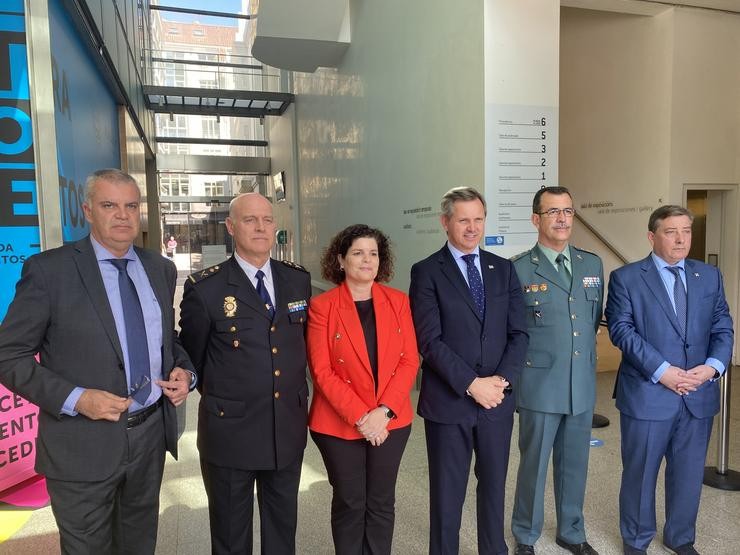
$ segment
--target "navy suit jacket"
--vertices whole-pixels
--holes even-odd
[[[611,340],[622,352],[616,389],[616,405],[621,412],[638,419],[663,420],[670,419],[684,402],[694,417],[703,418],[716,414],[719,408],[718,383],[709,380],[688,396],[680,396],[661,384],[651,382],[651,376],[664,361],[686,370],[704,363],[710,357],[720,360],[725,366],[729,366],[733,344],[732,321],[724,293],[721,273],[714,267],[692,259],[685,259],[685,270],[687,289],[687,338],[683,338],[667,291],[652,258],[648,257],[640,261],[627,265],[611,273],[607,304],[605,312]]]
[[[422,380],[418,409],[421,416],[432,421],[448,424],[474,422],[480,406],[465,392],[475,378],[496,375],[504,376],[514,387],[526,356],[528,337],[523,293],[513,264],[508,260],[480,249],[480,261],[485,293],[485,316],[482,321],[477,313],[467,283],[446,244],[442,249],[414,265],[411,270],[410,299],[419,350],[423,357]],[[486,412],[492,418],[514,410],[514,395],[507,395],[504,403]]]

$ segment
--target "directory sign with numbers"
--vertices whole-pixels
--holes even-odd
[[[542,187],[557,185],[558,137],[557,109],[553,107],[491,104],[486,109],[486,143],[485,192],[488,205],[488,214],[485,233],[486,248],[499,247],[507,253],[520,251],[534,244],[537,234],[531,223],[532,201],[535,192]]]

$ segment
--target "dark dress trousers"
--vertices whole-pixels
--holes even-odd
[[[75,387],[94,388],[125,397],[128,392],[123,356],[112,313],[93,247],[89,238],[32,256],[25,262],[14,300],[0,329],[0,382],[40,407],[35,470],[48,478],[53,507],[60,526],[63,551],[91,553],[113,552],[153,553],[156,539],[159,488],[164,460],[164,446],[176,458],[177,423],[175,406],[165,400],[160,416],[128,431],[126,413],[116,422],[89,419],[81,415],[67,416],[60,413],[64,402]],[[133,462],[151,469],[141,495],[149,506],[142,518],[137,544],[124,547],[109,544],[112,533],[110,524],[88,523],[92,529],[83,533],[87,540],[83,547],[66,536],[65,521],[78,525],[95,512],[88,504],[98,492],[95,488],[119,479],[122,467]],[[165,380],[174,366],[193,368],[174,331],[173,300],[176,276],[175,264],[155,253],[134,247],[162,311],[162,373]],[[157,426],[160,431],[155,441],[140,438],[143,426]],[[40,354],[40,364],[33,356]],[[135,518],[129,514],[120,518]]]
[[[248,277],[233,257],[223,263],[194,274],[186,281],[181,310],[181,338],[196,368],[200,400],[197,442],[209,505],[213,553],[251,553],[253,489],[257,481],[262,552],[271,554],[294,553],[297,511],[297,496],[302,459],[307,437],[307,365],[304,335],[311,288],[309,273],[299,266],[270,260],[275,292],[275,314],[272,318]]]
[[[724,293],[721,275],[717,268],[695,260],[686,259],[687,322],[685,337],[653,258],[649,256],[641,261],[627,265],[611,273],[606,313],[611,341],[623,352],[616,385],[616,405],[620,412],[623,472],[620,494],[620,528],[624,543],[645,551],[656,533],[655,492],[658,473],[662,460],[666,459],[666,521],[663,533],[663,542],[675,547],[694,543],[696,518],[698,513],[706,454],[713,418],[719,409],[719,385],[710,379],[688,395],[681,396],[650,379],[663,361],[683,369],[690,369],[713,357],[728,366],[731,358],[734,338],[732,322]]]
[[[485,296],[485,317],[480,318],[466,282],[447,245],[411,268],[410,300],[419,348],[422,355],[422,384],[417,411],[425,420],[430,479],[430,553],[450,555],[458,553],[460,524],[472,453],[476,453],[478,551],[484,555],[508,553],[503,533],[504,493],[515,401],[513,395],[507,394],[502,404],[487,411],[466,394],[466,390],[476,377],[503,376],[514,388],[527,351],[527,330],[522,290],[512,262],[480,249],[480,263]]]

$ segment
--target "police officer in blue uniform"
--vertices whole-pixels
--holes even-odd
[[[516,391],[519,416],[519,438],[520,460],[511,529],[517,542],[515,553],[519,555],[534,555],[534,545],[541,534],[544,520],[544,490],[549,459],[552,452],[557,522],[556,544],[576,554],[598,555],[586,540],[583,512],[588,463],[592,417],[595,401],[596,336],[602,312],[603,298],[603,272],[601,260],[596,255],[569,245],[575,211],[570,193],[565,187],[544,187],[534,196],[532,221],[538,232],[538,242],[532,249],[517,256],[513,261],[524,292],[528,321],[529,345],[526,359]]]
[[[287,555],[295,553],[298,486],[307,433],[307,401],[305,329],[308,300],[311,292],[310,275],[300,266],[271,259],[270,253],[275,241],[275,225],[270,202],[256,192],[235,197],[231,204],[226,228],[234,238],[235,250],[233,257],[221,264],[191,275],[186,282],[181,309],[181,339],[196,368],[201,396],[197,440],[206,492],[208,497],[212,550],[213,554],[252,553],[253,538],[252,527],[253,490],[257,483],[262,553]]]

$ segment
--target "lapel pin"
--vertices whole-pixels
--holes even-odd
[[[579,258],[577,259],[582,260],[582,256],[580,254],[576,254],[576,258]]]
[[[699,273],[696,273],[695,271],[694,276],[696,277],[700,277]]]
[[[490,269],[494,269],[494,266],[492,265],[488,265],[489,270]]]

